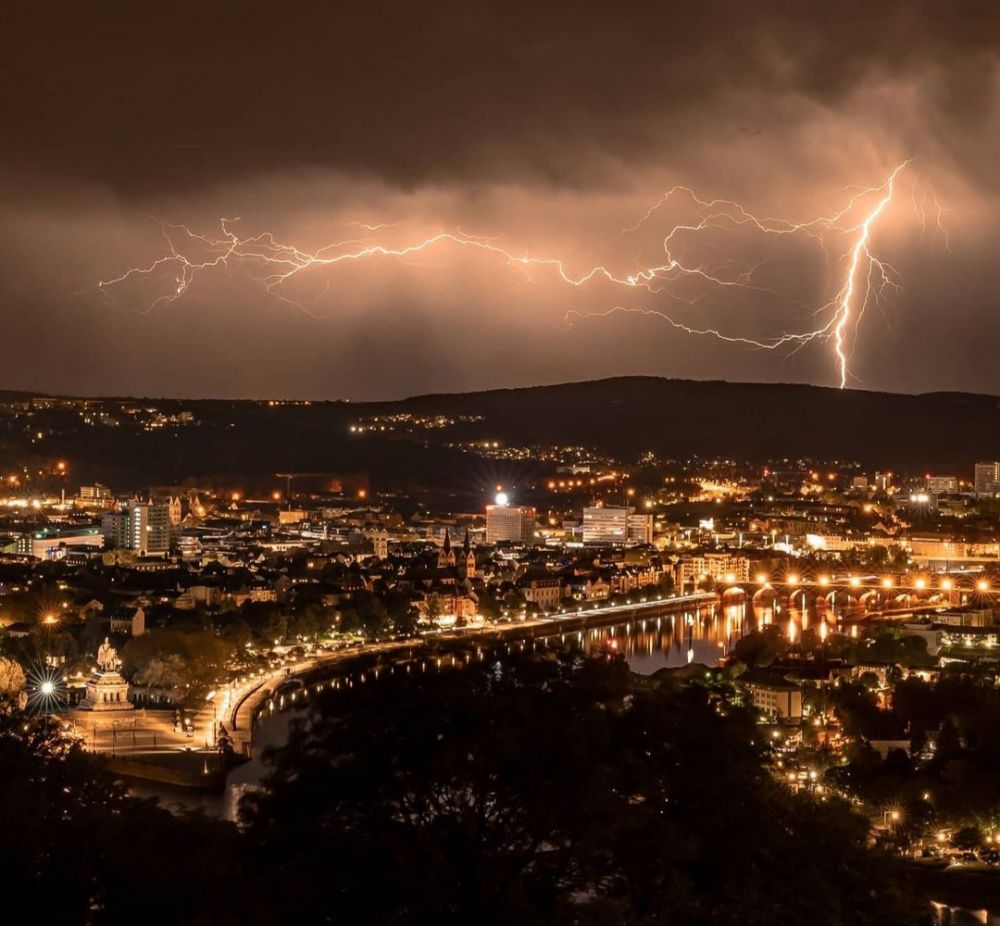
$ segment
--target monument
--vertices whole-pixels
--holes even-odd
[[[129,685],[119,673],[121,663],[116,651],[110,644],[107,636],[97,651],[97,667],[91,674],[86,683],[85,701],[80,708],[97,712],[134,711],[135,707],[128,699]]]

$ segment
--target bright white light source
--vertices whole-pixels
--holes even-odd
[[[509,500],[508,495],[504,492],[498,492],[495,497],[495,501],[496,505],[503,507],[507,506],[509,504]]]

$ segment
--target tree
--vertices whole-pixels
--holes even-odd
[[[880,686],[879,676],[875,673],[870,671],[866,671],[859,676],[859,681],[867,690],[872,691],[877,690]]]
[[[959,850],[968,851],[974,851],[981,848],[983,840],[981,831],[978,826],[968,825],[957,830],[953,835],[951,839],[951,845]]]
[[[14,699],[25,686],[26,680],[23,670],[18,662],[10,658],[0,657],[0,699]]]
[[[382,599],[391,624],[397,634],[408,635],[415,633],[419,614],[409,595],[400,591],[388,591]]]
[[[950,718],[946,718],[940,727],[936,738],[935,749],[935,763],[942,765],[962,755],[962,743],[954,723]]]
[[[103,640],[107,633],[107,622],[100,612],[94,611],[89,614],[80,633],[80,646],[84,653],[92,658]]]
[[[791,645],[787,637],[777,625],[770,625],[760,630],[754,631],[745,635],[735,644],[733,653],[737,660],[751,667],[769,665],[780,655],[788,651]]]
[[[921,922],[880,861],[865,846],[867,825],[844,805],[794,797],[765,769],[766,745],[749,713],[729,707],[722,713],[699,685],[672,691],[652,684],[635,688],[623,661],[550,651],[544,656],[516,655],[501,665],[489,660],[445,673],[396,673],[375,684],[321,696],[284,750],[271,754],[264,789],[246,798],[243,817],[248,836],[281,897],[300,921],[486,923],[702,923],[749,922],[759,924]]]
[[[491,589],[485,588],[478,594],[478,610],[485,620],[493,622],[499,618],[502,610],[502,606]]]
[[[173,687],[185,689],[188,698],[195,699],[201,690],[213,684],[223,673],[234,651],[233,642],[206,631],[155,630],[139,637],[132,637],[122,651],[123,673],[137,682],[157,687]]]
[[[99,761],[65,739],[58,724],[46,718],[32,718],[8,708],[0,708],[0,817],[4,822],[5,837],[0,843],[0,861],[7,905],[32,922],[121,926],[135,922],[138,910],[144,924],[261,924],[279,922],[281,918],[260,887],[250,895],[244,885],[257,880],[244,844],[235,827],[195,815],[176,816],[150,802],[129,798],[121,785],[105,772]],[[155,838],[155,852],[144,851]]]
[[[389,623],[388,613],[381,599],[370,591],[357,591],[352,594],[349,600],[340,610],[339,628],[342,632],[359,633],[367,637],[376,636],[385,632]]]
[[[820,636],[815,629],[810,627],[803,630],[799,644],[800,651],[807,657],[814,653],[817,648],[821,646]]]

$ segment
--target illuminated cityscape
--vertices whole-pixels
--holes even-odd
[[[72,926],[321,923],[421,924],[927,924],[1000,924],[1000,406],[995,137],[1000,40],[994,11],[909,4],[571,4],[441,0],[431,4],[43,3],[6,10],[0,165],[4,363],[0,387],[0,814],[4,879],[14,919]]]

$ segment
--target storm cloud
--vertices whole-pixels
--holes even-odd
[[[998,343],[997,199],[1000,192],[1000,25],[987,4],[466,3],[16,3],[0,12],[5,52],[0,58],[0,196],[0,307],[4,333],[4,386],[48,391],[186,395],[374,397],[644,373],[701,378],[832,383],[836,378],[828,344],[770,352],[681,331],[650,311],[665,313],[680,324],[746,338],[771,338],[817,324],[812,314],[836,288],[843,265],[807,240],[775,242],[737,230],[676,241],[683,258],[727,272],[757,266],[753,290],[677,287],[654,293],[600,283],[574,288],[543,267],[524,268],[447,243],[403,260],[385,258],[302,273],[276,296],[260,286],[258,268],[236,262],[201,275],[176,301],[155,303],[173,284],[169,270],[102,292],[95,284],[163,256],[162,220],[219,237],[219,218],[239,216],[239,235],[267,233],[306,250],[353,239],[397,248],[442,231],[487,237],[512,253],[557,256],[576,274],[599,262],[624,275],[663,259],[662,238],[672,224],[691,220],[690,203],[676,200],[637,230],[623,235],[671,186],[688,185],[704,198],[737,199],[758,214],[799,220],[841,209],[858,186],[878,186],[897,163],[913,157],[899,194],[873,236],[873,248],[899,272],[899,284],[850,331],[852,383],[875,389],[1000,391],[988,345]]]

